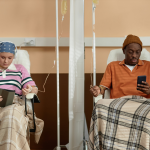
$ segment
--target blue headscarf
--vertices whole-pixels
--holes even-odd
[[[0,53],[5,52],[13,53],[15,56],[15,44],[10,42],[0,42]]]

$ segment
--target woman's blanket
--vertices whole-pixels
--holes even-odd
[[[27,107],[27,115],[25,115],[25,110],[24,101],[18,97],[15,97],[13,103],[15,104],[2,108],[0,108],[0,149],[3,150],[30,150],[29,143],[28,145],[29,137],[29,129],[33,127],[32,111],[30,107]],[[39,140],[43,129],[44,123],[41,119],[35,118],[36,125],[35,140],[37,144]]]
[[[128,97],[124,97],[116,99],[107,99],[99,100],[96,104],[94,108],[91,120],[91,122],[89,134],[89,138],[88,149],[91,150],[127,150],[125,149],[132,150],[149,150],[150,148],[150,99],[146,99],[142,97],[136,96],[132,96]]]

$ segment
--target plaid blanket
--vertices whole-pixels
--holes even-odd
[[[99,100],[96,104],[94,108],[91,120],[89,135],[88,149],[91,150],[122,150],[126,149],[131,150],[150,150],[150,99],[142,98],[144,97],[135,96],[131,96],[129,97],[124,97],[116,99],[107,99]]]
[[[25,110],[24,101],[18,97],[16,95],[15,97],[12,105],[2,108],[0,108],[0,149],[3,150],[30,150],[29,143],[28,145],[29,139],[29,129],[33,127],[32,112],[31,108],[29,107],[27,107],[27,116],[25,116]],[[37,144],[39,140],[43,129],[44,124],[43,121],[37,118],[36,119],[36,125],[35,140]]]

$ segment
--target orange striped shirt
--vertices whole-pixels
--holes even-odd
[[[125,61],[123,59],[122,63],[121,61],[116,61],[109,63],[107,67],[103,77],[100,84],[108,88],[110,88],[111,92],[110,93],[110,98],[118,98],[123,96],[132,95],[139,95],[148,98],[150,98],[150,95],[148,95],[136,89],[137,85],[137,77],[139,76],[146,75],[146,81],[150,86],[150,63],[149,61],[141,60],[139,58],[139,61],[132,71],[125,65]]]

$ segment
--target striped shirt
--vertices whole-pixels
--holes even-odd
[[[15,95],[22,96],[22,88],[26,88],[26,87],[28,84],[32,86],[36,86],[34,81],[32,79],[30,75],[24,66],[19,64],[12,64],[5,70],[0,69],[0,88],[10,90],[15,90]]]
[[[136,89],[137,87],[137,77],[139,76],[146,75],[147,77],[146,81],[150,86],[150,63],[149,61],[141,60],[139,58],[139,61],[132,71],[125,65],[125,61],[124,60],[120,62],[121,61],[116,61],[109,63],[107,67],[101,82],[100,85],[102,85],[108,88],[110,88],[111,92],[110,93],[110,98],[119,98],[123,96],[132,95],[137,95],[142,96],[148,98],[150,98],[150,94],[148,95]]]

